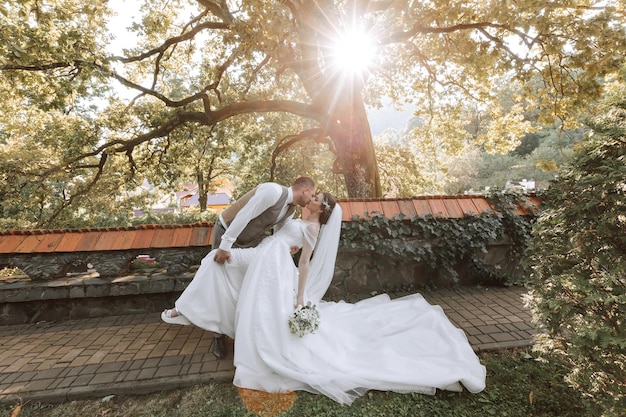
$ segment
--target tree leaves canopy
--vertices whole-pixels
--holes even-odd
[[[379,106],[383,97],[418,104],[421,113],[446,121],[442,108],[462,108],[470,103],[495,117],[478,137],[496,149],[510,149],[531,127],[521,116],[523,109],[537,111],[544,121],[573,120],[602,89],[602,77],[618,69],[626,48],[623,1],[514,1],[320,0],[313,2],[302,0],[144,0],[129,33],[110,33],[107,24],[116,17],[109,4],[98,0],[19,0],[0,4],[0,92],[5,99],[0,115],[0,137],[5,176],[19,175],[25,183],[17,187],[29,199],[26,184],[47,192],[36,224],[54,224],[54,216],[48,209],[61,190],[52,187],[51,178],[65,177],[65,197],[90,193],[118,154],[127,162],[115,167],[126,177],[150,168],[148,160],[164,156],[193,126],[210,128],[227,122],[243,128],[252,116],[256,123],[245,129],[257,129],[256,137],[272,149],[284,149],[306,141],[333,155],[332,170],[346,182],[343,188],[349,197],[383,195],[365,105]],[[341,32],[358,29],[374,37],[377,47],[375,59],[364,71],[350,74],[336,64],[333,45]],[[504,108],[497,98],[497,84],[517,82],[525,88]],[[280,125],[267,123],[270,113],[280,118],[290,115],[299,122]],[[38,150],[27,165],[19,163],[23,149]],[[121,52],[109,49],[114,36],[128,44]],[[270,171],[269,178],[288,183],[292,178],[274,177]],[[317,171],[303,173],[316,177]]]

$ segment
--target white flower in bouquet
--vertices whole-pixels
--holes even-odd
[[[318,329],[320,321],[320,315],[315,305],[311,305],[310,301],[306,305],[296,310],[290,317],[288,321],[289,327],[292,334],[302,337],[307,334],[313,333]]]

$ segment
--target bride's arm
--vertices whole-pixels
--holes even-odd
[[[298,288],[296,302],[296,308],[304,306],[304,293],[308,276],[309,266],[315,243],[315,240],[312,241],[305,238],[298,265],[298,272],[299,276],[298,281]],[[307,232],[316,238],[319,231],[319,225],[312,230],[311,226],[307,226]]]

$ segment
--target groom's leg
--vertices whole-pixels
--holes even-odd
[[[212,352],[217,359],[222,359],[227,356],[226,343],[226,336],[218,334],[215,334],[214,340],[212,348]]]
[[[215,333],[214,340],[211,348],[212,352],[217,359],[221,359],[225,358],[227,354],[226,347],[226,339],[225,335]],[[212,237],[212,249],[217,249],[221,241],[221,237],[225,231],[225,229],[221,223],[219,219],[214,225]]]
[[[235,248],[236,252],[232,251],[231,261],[222,265],[228,277],[231,290],[231,296],[237,301],[243,280],[250,262],[254,259],[257,248]],[[212,346],[212,352],[217,359],[224,359],[228,355],[225,335],[215,333],[214,340]],[[225,322],[225,328],[232,328],[234,335],[235,319],[233,310],[233,316],[224,318]]]

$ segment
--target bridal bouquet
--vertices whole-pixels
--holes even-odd
[[[313,333],[318,329],[320,320],[320,315],[315,305],[311,305],[310,301],[306,305],[296,310],[290,317],[288,321],[289,327],[292,334],[302,337],[307,334]]]

